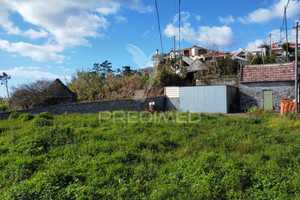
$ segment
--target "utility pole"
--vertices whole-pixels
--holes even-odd
[[[6,79],[5,86],[6,84],[7,96],[9,99],[10,97],[8,87],[8,79]]]
[[[176,47],[176,36],[174,36],[174,53],[175,55]]]
[[[176,66],[176,36],[174,36],[174,57],[175,63],[174,61],[174,66]]]
[[[287,10],[290,0],[288,0],[288,2],[286,6],[284,8],[284,16],[285,22],[286,36],[286,57],[288,63],[289,61],[289,54],[288,56],[289,52],[288,53],[289,45],[288,40],[287,25]]]
[[[272,49],[272,34],[271,33],[269,34],[270,40],[270,46],[269,51],[269,55],[270,65],[271,63]]]
[[[179,52],[181,49],[181,0],[179,0]],[[180,58],[180,65],[179,63],[180,67],[181,69],[182,63],[182,58]]]
[[[296,21],[296,27],[295,25],[296,32],[296,36],[295,53],[295,106],[296,104],[295,109],[296,114],[300,113],[299,112],[299,107],[298,103],[299,99],[298,95],[299,95],[298,78],[298,30],[299,24],[298,26],[298,21]]]

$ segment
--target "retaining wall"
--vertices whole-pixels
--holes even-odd
[[[25,113],[38,114],[42,112],[49,112],[55,115],[58,115],[66,113],[82,113],[80,114],[89,113],[97,113],[103,111],[114,111],[118,110],[139,111],[143,111],[148,110],[149,106],[149,102],[155,102],[155,108],[159,111],[164,110],[165,100],[164,96],[159,96],[161,97],[156,97],[144,99],[135,100],[131,99],[127,100],[102,101],[101,102],[85,103],[75,104],[63,105],[51,106],[42,108],[23,110],[17,111],[21,113]],[[0,119],[7,119],[11,112],[7,112],[5,113],[0,113]]]
[[[223,78],[221,79],[207,79],[205,83],[204,83],[199,80],[196,81],[196,86],[212,86],[223,85],[227,85],[235,87],[238,87],[239,85],[239,79],[237,78]]]

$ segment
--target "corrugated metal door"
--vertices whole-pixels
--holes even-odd
[[[180,110],[183,111],[187,111],[201,113],[201,112],[208,113],[227,113],[227,87],[225,86],[203,86],[199,87],[181,87],[180,90]]]
[[[273,109],[273,95],[272,91],[265,91],[263,92],[264,96],[264,110],[268,111],[272,111]]]

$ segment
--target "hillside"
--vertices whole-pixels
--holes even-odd
[[[111,100],[128,99],[139,99],[147,97],[163,96],[164,87],[169,86],[179,86],[186,85],[188,81],[184,78],[174,73],[174,68],[175,62],[171,59],[164,59],[163,61],[159,62],[152,68],[148,68],[148,70],[133,70],[128,66],[123,70],[119,69],[115,71],[111,70],[111,64],[106,61],[101,64],[94,64],[96,65],[93,69],[77,70],[72,76],[70,81],[67,85],[73,92],[77,94],[79,101]]]
[[[115,123],[111,120],[99,122],[97,114],[73,115],[51,116],[44,114],[32,120],[32,116],[15,116],[9,120],[0,121],[0,199],[153,199],[300,199],[300,119],[292,116],[286,116],[282,117],[275,114],[267,114],[256,117],[231,117],[220,115],[201,115],[201,121],[196,123],[174,123],[171,116],[168,122],[154,123]],[[199,117],[193,114],[193,119]]]

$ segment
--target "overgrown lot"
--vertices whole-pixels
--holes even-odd
[[[34,117],[14,114],[9,120],[0,121],[0,199],[300,199],[300,119],[292,116],[281,116],[274,114],[266,114],[255,117],[229,117],[221,115],[201,115],[201,121],[197,123],[175,123],[171,121],[158,123],[135,123],[131,124],[119,122],[115,123],[111,120],[99,122],[98,115],[89,114],[81,115],[69,115],[55,116],[53,120],[51,115],[45,114]],[[194,114],[193,118],[199,117]]]

